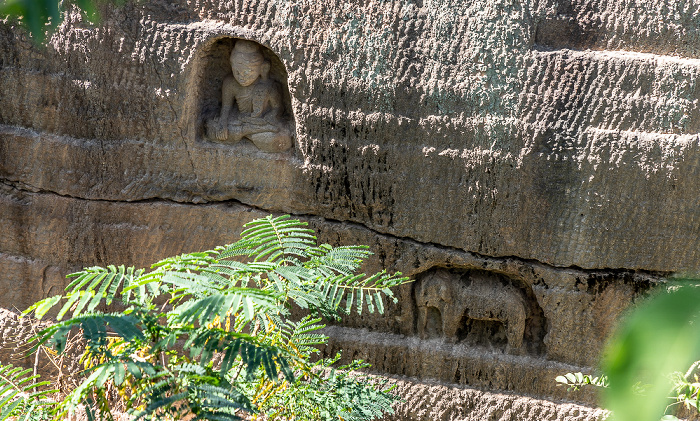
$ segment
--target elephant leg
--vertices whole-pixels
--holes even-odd
[[[427,316],[428,308],[425,306],[419,306],[418,309],[418,315],[417,328],[420,339],[426,339],[428,335],[426,331],[427,320]]]
[[[443,315],[443,332],[445,337],[448,341],[453,343],[457,342],[458,338],[457,333],[460,327],[462,319],[466,309],[460,307],[458,308],[444,308]]]
[[[517,314],[507,320],[507,333],[508,344],[509,348],[516,349],[520,348],[522,345],[524,337],[525,323],[525,319],[524,315]]]

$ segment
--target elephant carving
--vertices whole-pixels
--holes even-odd
[[[505,328],[508,345],[507,349],[513,350],[521,348],[523,343],[526,321],[528,315],[525,296],[520,289],[510,284],[504,284],[495,276],[479,272],[471,272],[466,277],[443,270],[437,270],[426,275],[416,287],[416,301],[418,313],[418,333],[423,338],[443,336],[449,341],[458,342],[458,332],[466,319],[501,322]]]

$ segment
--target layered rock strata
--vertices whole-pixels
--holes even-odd
[[[506,391],[552,399],[572,398],[594,405],[593,394],[570,395],[553,385],[552,376],[564,371],[591,370],[621,311],[667,273],[699,270],[700,239],[700,85],[700,21],[693,1],[631,0],[509,1],[438,1],[286,2],[272,0],[137,2],[103,10],[103,22],[92,26],[72,12],[44,48],[37,48],[12,20],[0,24],[0,217],[5,232],[0,238],[1,306],[22,308],[63,288],[65,274],[84,265],[115,263],[142,266],[166,256],[232,242],[245,222],[270,212],[294,214],[311,223],[322,241],[337,244],[368,244],[375,253],[365,270],[397,269],[417,279],[398,291],[401,300],[382,317],[362,313],[329,330],[332,342],[324,352],[368,359],[379,373],[410,376],[416,391],[430,378],[450,390],[435,407],[459,408],[463,387]],[[239,38],[253,42],[239,45],[243,59],[232,53]],[[561,420],[573,415],[556,410],[546,416]],[[448,410],[445,419],[473,419]],[[531,411],[513,403],[512,411]]]

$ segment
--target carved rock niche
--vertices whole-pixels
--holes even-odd
[[[280,59],[270,50],[254,41],[228,37],[218,39],[204,48],[204,68],[202,73],[199,102],[200,116],[200,138],[206,141],[228,146],[240,144],[249,144],[262,151],[270,153],[278,153],[290,150],[293,146],[294,124],[286,71]]]
[[[497,273],[479,270],[433,268],[416,277],[413,293],[416,308],[415,331],[422,339],[441,339],[450,343],[498,349],[504,352],[517,355],[539,355],[545,353],[543,340],[546,333],[546,320],[530,286],[522,282]]]

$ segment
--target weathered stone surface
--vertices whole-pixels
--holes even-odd
[[[22,366],[32,369],[33,374],[40,375],[42,381],[49,379],[53,382],[52,387],[60,388],[66,391],[68,387],[75,388],[81,383],[80,375],[84,369],[79,359],[84,349],[80,335],[69,335],[64,353],[58,354],[41,346],[38,352],[29,355],[29,351],[37,344],[31,339],[50,324],[45,321],[41,321],[28,317],[19,317],[18,313],[2,308],[0,312],[0,363],[4,365]]]
[[[684,2],[673,5],[679,13],[661,13],[671,7],[660,1],[630,2],[624,6],[598,2],[518,3],[502,0],[467,5],[455,0],[428,4],[367,1],[349,9],[343,2],[287,4],[261,1],[225,7],[215,2],[125,7],[109,12],[103,27],[91,28],[72,17],[42,52],[5,24],[2,37],[0,119],[4,128],[2,176],[35,189],[87,198],[130,201],[152,198],[192,201],[240,200],[253,206],[358,222],[378,231],[495,256],[517,256],[566,267],[678,270],[698,268],[698,212],[697,61],[691,53],[697,49],[695,21]],[[277,156],[259,156],[252,168],[239,156],[262,155],[249,145],[220,146],[204,140],[204,117],[216,114],[232,36],[258,40],[278,55],[286,69],[297,133],[293,151]],[[658,14],[658,25],[641,34],[628,28],[649,27],[645,14],[624,12],[625,25],[615,25],[610,16],[632,9]],[[568,32],[556,29],[563,19],[590,35],[583,41],[570,41]],[[629,50],[571,51],[564,46]],[[655,41],[655,33],[663,33],[665,42]],[[646,236],[638,236],[638,226],[645,226]],[[286,192],[277,197],[274,186]]]
[[[465,343],[453,345],[440,339],[421,340],[416,337],[374,332],[361,329],[340,327],[326,328],[325,332],[331,339],[324,351],[324,356],[333,357],[338,352],[343,352],[342,362],[348,363],[354,359],[362,359],[372,364],[372,370],[379,373],[389,373],[439,381],[446,384],[459,385],[485,390],[507,390],[526,391],[532,395],[560,400],[570,398],[596,405],[594,390],[587,389],[574,393],[567,392],[566,388],[559,387],[552,380],[563,373],[576,372],[583,369],[590,372],[593,368],[570,365],[535,357],[509,355],[492,348],[471,346]]]
[[[69,271],[63,263],[58,262],[52,265],[40,260],[31,259],[15,254],[0,253],[0,267],[3,273],[0,285],[2,291],[3,309],[11,309],[17,312],[21,312],[38,300],[60,293],[67,284],[65,276]]]
[[[563,404],[519,395],[492,393],[448,384],[422,382],[416,378],[389,377],[387,385],[396,385],[395,391],[405,399],[396,405],[394,415],[386,416],[384,420],[419,420],[423,421],[445,420],[472,420],[476,421],[491,420],[537,420],[552,419],[568,421],[598,420],[605,413],[601,410],[574,404]],[[78,374],[83,370],[78,360],[82,351],[79,340],[72,338],[67,352],[61,355],[51,355],[41,352],[38,360],[27,358],[25,352],[32,345],[28,341],[44,324],[27,317],[19,319],[17,314],[0,308],[0,360],[4,364],[11,363],[15,365],[21,364],[32,367],[45,379],[50,378],[59,381],[61,387],[75,387],[80,380]]]
[[[402,270],[419,281],[397,290],[399,301],[395,306],[388,302],[385,316],[365,312],[345,318],[344,325],[350,329],[369,328],[385,340],[377,341],[377,336],[366,335],[376,353],[370,360],[383,371],[455,382],[489,388],[534,391],[529,385],[535,384],[537,393],[551,396],[555,389],[551,374],[564,371],[590,370],[597,361],[599,351],[624,307],[656,281],[656,277],[629,272],[590,271],[558,268],[514,258],[490,258],[462,251],[379,234],[357,224],[333,222],[317,217],[306,218],[324,243],[368,244],[375,253],[366,263],[364,270]],[[201,205],[159,201],[132,203],[88,200],[57,196],[51,193],[32,193],[5,186],[0,197],[0,205],[8,211],[0,222],[8,229],[1,240],[0,272],[4,274],[2,288],[19,308],[24,308],[41,296],[56,292],[63,284],[59,276],[86,264],[134,264],[141,267],[184,250],[202,250],[233,241],[245,222],[263,216],[265,212],[232,202]],[[494,283],[505,282],[521,292],[526,314],[523,346],[509,348],[505,340],[507,324],[497,321],[484,325],[473,324],[471,333],[459,329],[459,336],[444,344],[443,353],[456,361],[464,357],[471,364],[481,364],[483,369],[457,375],[451,365],[427,365],[421,360],[433,361],[424,345],[415,345],[421,334],[416,293],[426,275],[437,269],[461,276],[491,276]],[[341,329],[332,336],[348,350],[367,348],[361,334],[348,343]],[[498,360],[509,361],[510,372],[517,373],[518,385],[508,376],[494,376]],[[404,354],[410,354],[404,362],[388,363],[383,355],[391,355],[396,347],[405,348]],[[24,258],[28,250],[42,257],[41,262]],[[35,282],[42,287],[27,290],[25,279]]]
[[[397,420],[424,421],[485,421],[553,420],[574,421],[596,421],[604,419],[607,414],[602,410],[576,404],[555,402],[510,394],[495,393],[436,383],[419,382],[415,379],[400,378],[390,380],[390,384],[397,384],[396,392],[405,397],[405,401],[395,406],[396,414],[383,419],[389,421]]]
[[[549,378],[559,370],[591,369],[622,310],[665,273],[700,269],[700,23],[696,2],[655,0],[403,1],[342,1],[206,0],[171,2],[152,0],[104,10],[104,22],[92,27],[73,12],[44,49],[36,48],[13,22],[0,22],[0,260],[1,305],[22,307],[65,286],[64,275],[84,265],[112,263],[142,266],[166,256],[232,242],[244,223],[271,210],[306,217],[324,242],[368,244],[376,254],[366,265],[367,272],[384,267],[414,276],[418,281],[399,290],[400,300],[381,317],[364,312],[331,329],[330,353],[343,347],[351,355],[364,352],[379,371],[486,389],[498,389],[561,399],[566,395]],[[264,116],[278,94],[293,132],[291,149],[275,153],[263,152],[249,133],[236,144],[214,142],[206,126],[221,116],[223,87],[232,70],[231,53],[237,38],[258,42],[278,88],[260,90]],[[424,386],[406,383],[406,392],[446,397],[421,400],[420,415],[404,419],[584,419],[594,412],[518,401],[445,386]],[[430,285],[463,294],[446,306],[424,296]],[[233,110],[255,119],[258,113],[234,93]],[[520,408],[513,413],[486,414],[489,401]],[[483,296],[484,308],[465,307]],[[430,347],[439,349],[440,360],[430,359]],[[474,403],[460,413],[459,399]],[[580,395],[577,399],[593,404],[593,396]]]

